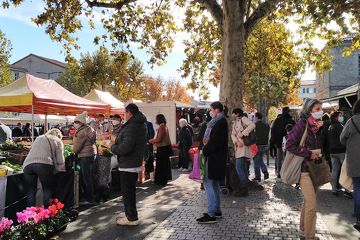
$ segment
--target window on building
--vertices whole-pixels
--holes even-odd
[[[306,93],[309,93],[309,88],[306,88]]]
[[[306,91],[306,89],[304,88],[302,88],[302,93],[305,93]]]
[[[314,88],[314,93],[316,93],[316,88]]]
[[[19,72],[15,72],[15,80],[17,80],[20,76],[19,77]]]

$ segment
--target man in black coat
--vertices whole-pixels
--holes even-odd
[[[207,128],[204,137],[205,144],[203,148],[203,153],[206,158],[206,168],[204,180],[204,184],[207,197],[208,213],[204,214],[201,218],[197,219],[198,223],[216,223],[216,217],[222,217],[220,206],[220,188],[219,183],[225,179],[226,169],[226,164],[228,153],[228,124],[226,118],[225,119],[224,106],[219,102],[215,102],[211,104],[210,115],[213,119],[207,124]]]
[[[289,107],[285,107],[282,109],[282,113],[281,117],[277,118],[274,123],[273,126],[271,133],[271,137],[274,142],[277,149],[276,168],[278,174],[278,178],[280,178],[280,172],[282,164],[284,157],[284,153],[282,149],[282,144],[283,138],[286,134],[286,130],[285,129],[286,125],[290,124],[295,125],[295,121],[291,118],[290,111]]]
[[[179,152],[179,165],[180,171],[188,171],[188,167],[190,160],[190,158],[189,151],[192,145],[192,137],[190,132],[187,126],[188,126],[187,121],[186,119],[180,119],[179,122],[180,129],[179,134],[179,140],[178,144]]]
[[[122,127],[115,141],[115,144],[112,145],[111,150],[117,156],[119,165],[121,189],[124,203],[125,214],[120,214],[117,219],[117,225],[137,225],[139,224],[136,206],[136,183],[138,178],[138,174],[141,170],[142,162],[144,155],[146,143],[147,130],[146,123],[146,117],[141,113],[136,105],[131,103],[125,107],[126,123]]]
[[[264,180],[265,180],[269,178],[269,174],[266,166],[263,159],[265,157],[263,156],[267,154],[268,149],[269,137],[269,133],[270,129],[269,125],[262,120],[263,117],[261,113],[257,112],[255,113],[256,129],[255,127],[256,138],[256,146],[257,144],[259,150],[258,152],[254,157],[254,168],[255,176],[254,180],[259,181],[261,181],[261,174],[260,170],[263,172],[264,176]]]
[[[22,129],[22,124],[20,123],[18,123],[16,127],[12,130],[12,137],[16,137],[19,138],[23,136],[23,133],[21,127]],[[15,139],[18,140],[20,139]]]

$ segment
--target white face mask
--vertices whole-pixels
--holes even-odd
[[[113,120],[111,121],[114,126],[115,126],[120,124],[120,121],[116,120]]]
[[[324,114],[322,110],[320,111],[311,113],[313,118],[317,120],[322,118],[323,114]]]
[[[75,129],[79,129],[81,125],[78,123],[74,123],[74,125]]]

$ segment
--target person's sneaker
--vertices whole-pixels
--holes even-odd
[[[135,226],[139,225],[140,222],[138,221],[140,220],[130,221],[125,217],[126,218],[120,218],[116,220],[116,222],[118,225],[125,226]]]
[[[203,217],[197,219],[196,221],[201,224],[212,224],[217,222],[216,217],[213,217],[209,216],[206,212]]]
[[[360,232],[360,221],[357,221],[356,224],[353,225],[353,226],[356,230]]]
[[[218,218],[216,219],[221,218],[223,217],[222,212],[215,212],[215,218]],[[209,213],[203,213],[204,216],[208,214]]]
[[[269,178],[269,174],[270,173],[266,172],[264,174],[264,180],[270,179]]]
[[[345,197],[349,199],[353,199],[353,194],[350,192],[344,192],[343,196],[344,194],[344,198]]]
[[[299,190],[300,188],[300,184],[298,182],[295,186],[295,189]]]
[[[252,181],[262,182],[261,181],[261,179],[257,178],[253,178]]]
[[[339,196],[339,192],[337,191],[332,191],[332,194],[337,197]]]

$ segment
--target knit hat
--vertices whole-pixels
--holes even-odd
[[[85,111],[75,117],[74,121],[78,121],[84,124],[88,123],[87,122],[87,118],[88,116],[87,111]]]

